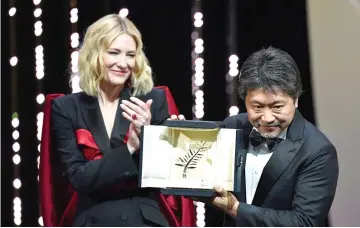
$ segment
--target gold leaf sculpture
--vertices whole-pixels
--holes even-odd
[[[206,144],[208,142],[199,141],[201,142],[196,142],[196,144],[195,148],[189,148],[185,155],[182,156],[177,158],[176,161],[175,165],[182,167],[183,167],[182,175],[183,179],[187,177],[187,172],[188,170],[197,168],[198,164],[198,163],[204,156],[206,152],[209,148]]]

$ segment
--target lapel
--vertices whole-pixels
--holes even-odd
[[[244,164],[241,170],[241,187],[240,194],[237,194],[236,196],[239,201],[242,202],[246,203],[246,180],[245,171],[246,163],[247,153],[245,153],[242,155],[244,160],[243,159]],[[252,126],[248,120],[247,122],[247,114],[246,116],[246,120],[244,124],[243,125],[242,121],[239,122],[237,128],[243,130],[243,143],[245,151],[247,152],[247,149],[249,145],[249,136],[252,129]]]
[[[256,190],[252,204],[256,206],[262,206],[269,192],[272,188],[278,179],[285,170],[295,156],[298,152],[303,142],[304,120],[299,111],[297,109],[294,118],[288,129],[287,136],[285,140],[278,144],[274,150],[273,154],[268,162],[264,168]]]
[[[121,92],[120,95],[117,112],[115,119],[114,124],[112,131],[110,140],[110,144],[111,148],[114,148],[122,144],[125,138],[125,136],[129,128],[130,122],[126,119],[124,118],[122,114],[122,110],[120,106],[122,100],[126,100],[130,101],[131,91],[129,88],[125,87]]]
[[[82,110],[83,118],[85,123],[95,140],[95,141],[101,152],[108,151],[110,147],[109,142],[109,140],[106,131],[105,125],[103,119],[98,102],[98,98],[96,97],[89,96],[84,93],[83,92],[81,98]]]
[[[84,92],[81,97],[82,114],[86,125],[94,138],[99,150],[103,153],[109,150],[116,145],[121,145],[123,139],[127,131],[129,126],[129,122],[123,117],[121,112],[120,107],[121,100],[125,99],[129,99],[131,95],[130,90],[131,89],[125,88],[120,92],[120,98],[119,102],[112,132],[110,140],[109,139],[106,130],[104,121],[102,116],[97,97],[88,96]]]

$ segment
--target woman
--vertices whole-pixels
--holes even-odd
[[[151,124],[160,124],[169,117],[165,95],[162,91],[153,89],[153,84],[150,67],[142,49],[143,46],[140,33],[132,22],[117,15],[107,15],[97,21],[88,28],[82,46],[79,51],[78,74],[80,78],[80,86],[83,92],[68,95],[55,99],[52,106],[52,124],[55,137],[56,151],[61,154],[61,159],[72,186],[78,194],[78,204],[74,226],[168,226],[168,222],[160,211],[155,190],[138,188],[136,181],[138,177],[138,161],[137,152],[139,148],[139,137],[141,126]]]

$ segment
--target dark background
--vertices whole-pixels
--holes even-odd
[[[39,208],[37,173],[37,161],[36,116],[38,109],[36,98],[37,93],[67,93],[71,92],[68,82],[69,77],[67,71],[70,60],[70,39],[69,2],[65,0],[58,1],[42,0],[41,7],[43,12],[41,18],[43,25],[42,43],[44,47],[45,75],[40,86],[35,77],[35,63],[34,50],[35,44],[33,6],[32,1],[16,1],[16,39],[9,40],[9,1],[4,1],[1,8],[2,46],[1,120],[2,124],[1,149],[1,226],[13,226],[13,186],[14,166],[12,160],[13,153],[12,149],[11,104],[17,104],[20,121],[20,152],[21,157],[20,174],[22,185],[20,193],[22,201],[22,226],[38,226]],[[78,0],[79,13],[78,30],[80,37],[80,43],[87,26],[102,16],[111,13],[118,13],[121,8],[126,7],[130,10],[129,17],[137,26],[142,34],[146,53],[154,72],[156,85],[168,85],[180,110],[188,119],[192,119],[192,108],[193,102],[191,80],[191,57],[192,45],[191,34],[193,30],[192,17],[192,7],[195,0],[104,0],[100,1]],[[299,108],[305,118],[314,124],[314,113],[311,86],[305,0],[264,0],[236,1],[235,15],[231,20],[235,23],[236,33],[235,42],[240,66],[250,53],[271,45],[287,51],[297,62],[302,76],[304,93],[299,102]],[[226,83],[225,76],[228,70],[229,6],[230,0],[212,1],[202,0],[203,21],[202,34],[205,49],[203,54],[205,79],[204,88],[205,120],[222,120],[228,116],[228,97],[225,90]],[[11,43],[15,43],[19,60],[17,67],[18,73],[16,86],[11,86],[11,71],[9,63]],[[207,226],[222,225],[216,224],[217,216],[207,215]],[[240,110],[245,111],[242,101],[239,100]]]

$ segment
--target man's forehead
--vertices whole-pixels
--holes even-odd
[[[281,91],[273,90],[258,89],[256,90],[249,91],[248,95],[247,93],[247,98],[252,102],[263,102],[270,103],[277,102],[286,101],[290,98],[291,100],[291,97],[287,94]]]

